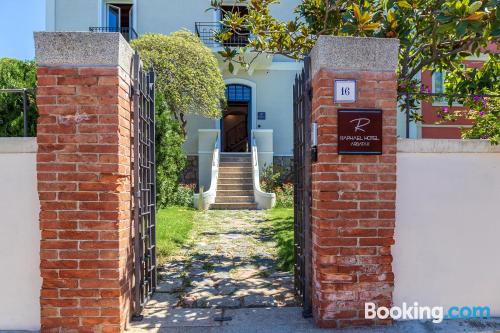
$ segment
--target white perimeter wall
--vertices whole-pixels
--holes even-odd
[[[36,138],[0,138],[0,282],[0,330],[38,330],[40,326],[40,316],[39,297],[41,282],[39,267],[39,242],[40,236],[38,219],[39,207],[36,172]]]
[[[412,303],[417,300],[421,305],[450,307],[483,305],[490,306],[493,316],[500,316],[500,147],[491,147],[488,142],[451,140],[402,140],[398,143],[397,174],[397,190],[396,243],[393,248],[395,281],[394,304],[399,305],[403,302]]]

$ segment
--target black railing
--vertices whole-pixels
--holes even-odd
[[[137,33],[133,28],[127,27],[118,27],[120,28],[114,27],[89,27],[89,31],[92,32],[120,32],[128,42],[129,41],[139,38]]]
[[[7,93],[20,94],[22,95],[23,113],[23,136],[28,138],[29,134],[29,125],[28,121],[29,121],[28,117],[29,117],[28,113],[29,109],[29,100],[28,95],[29,93],[35,91],[32,89],[26,88],[22,88],[18,89],[17,88],[13,89],[0,89],[0,93]],[[1,123],[1,118],[0,121]]]
[[[217,36],[220,32],[224,30],[222,24],[217,22],[195,22],[195,31],[199,38],[203,41],[206,46],[211,47],[219,47],[223,46],[236,47],[242,47],[247,45],[249,41],[250,33],[245,30],[241,30],[233,31],[232,36],[227,40],[223,42],[219,41]]]

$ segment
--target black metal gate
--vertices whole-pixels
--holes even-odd
[[[311,267],[311,244],[312,240],[311,229],[311,117],[311,99],[312,95],[310,79],[310,59],[308,56],[304,61],[304,68],[301,74],[296,77],[293,94],[294,102],[294,172],[295,177],[294,186],[294,228],[295,250],[295,287],[296,293],[303,308],[303,315],[307,317],[312,316],[311,281],[312,270]]]
[[[154,103],[155,75],[152,70],[148,72],[143,70],[138,53],[134,57],[133,85],[132,90],[134,110],[134,120],[133,171],[134,186],[133,190],[134,204],[134,227],[135,231],[134,246],[134,253],[135,257],[134,266],[134,316],[139,316],[145,304],[155,290],[157,283],[156,250],[156,221],[155,217],[156,205],[156,187],[155,150],[155,107]]]

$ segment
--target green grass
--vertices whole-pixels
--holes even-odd
[[[170,207],[159,210],[156,217],[157,221],[157,251],[158,259],[160,263],[164,262],[168,257],[174,255],[188,239],[193,226],[196,210],[184,207]]]
[[[294,213],[293,208],[276,208],[268,211],[269,216],[268,220],[270,223],[274,239],[277,243],[278,265],[281,270],[288,271],[292,271],[294,264]]]

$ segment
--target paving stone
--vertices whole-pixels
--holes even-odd
[[[241,307],[241,301],[239,298],[226,296],[218,296],[207,299],[205,305],[210,308],[237,308]]]
[[[167,295],[162,302],[153,300],[152,307],[156,309],[156,305],[175,306],[193,309],[198,308],[223,308],[291,306],[295,304],[292,272],[277,272],[276,245],[266,226],[266,213],[262,211],[208,211],[199,215],[193,234],[193,239],[179,252],[179,256],[174,258],[159,269],[159,279],[165,281],[160,284],[159,291]]]
[[[218,294],[221,295],[229,295],[233,293],[237,290],[237,287],[235,285],[231,284],[224,284],[226,285],[219,286],[218,289]]]
[[[156,292],[160,293],[170,293],[177,292],[183,289],[183,281],[180,277],[176,279],[169,279],[158,284]]]
[[[255,295],[248,295],[243,298],[243,305],[246,307],[263,307],[276,306],[277,304],[276,300],[272,297],[271,296]]]

